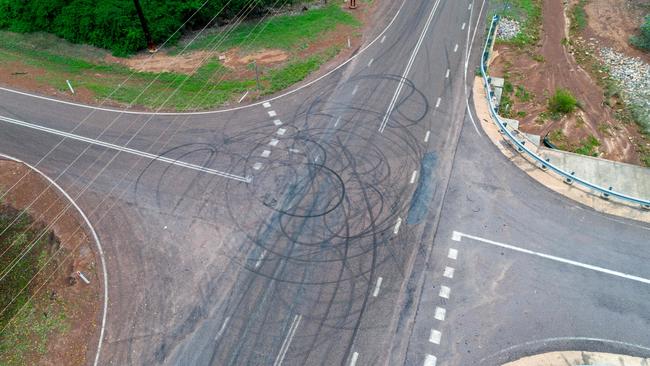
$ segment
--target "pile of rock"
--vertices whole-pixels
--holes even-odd
[[[644,111],[645,115],[650,116],[650,66],[639,58],[633,58],[617,52],[610,48],[601,48],[600,53],[603,60],[610,70],[610,75],[619,82],[624,94],[626,103],[634,105]]]
[[[509,40],[515,37],[520,31],[520,25],[518,21],[505,18],[499,21],[499,26],[497,30],[497,38],[504,40]]]

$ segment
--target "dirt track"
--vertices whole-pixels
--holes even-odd
[[[542,42],[532,51],[524,51],[508,45],[501,45],[496,48],[499,54],[493,66],[492,74],[498,76],[509,73],[513,84],[523,86],[534,93],[533,101],[525,103],[515,101],[514,109],[526,111],[526,117],[518,117],[522,131],[538,134],[543,136],[552,131],[561,129],[569,142],[575,144],[590,135],[597,137],[601,144],[598,149],[602,158],[636,164],[639,164],[639,155],[629,137],[639,136],[636,125],[622,123],[616,120],[613,110],[605,105],[605,99],[603,90],[586,71],[579,66],[567,46],[563,46],[563,39],[568,37],[568,24],[564,15],[565,9],[561,1],[544,0],[543,8]],[[581,110],[558,121],[547,119],[541,122],[539,115],[547,109],[547,98],[558,88],[568,88],[577,98],[581,105]],[[543,56],[543,61],[534,61],[533,56]]]

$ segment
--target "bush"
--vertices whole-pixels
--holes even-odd
[[[138,17],[132,0],[103,0],[99,1],[89,0],[0,0],[0,28],[22,33],[40,31],[51,33],[75,43],[84,43],[111,50],[115,55],[124,56],[147,47]],[[182,26],[187,30],[194,30],[208,24],[215,15],[219,14],[219,20],[235,17],[249,2],[244,0],[214,0],[201,7],[204,2],[199,0],[140,0],[153,39],[156,44],[161,44],[171,37],[172,43],[180,37],[181,33],[174,32]],[[274,0],[255,0],[255,8],[248,14],[252,16],[259,15],[263,8],[274,5]],[[201,9],[186,25],[182,25],[197,9]]]
[[[639,35],[631,37],[630,42],[635,47],[648,51],[650,51],[650,13],[645,18],[644,24],[641,26]]]
[[[557,89],[555,93],[549,100],[549,108],[551,112],[561,114],[569,114],[573,112],[578,105],[578,101],[571,93],[571,92],[565,89]]]

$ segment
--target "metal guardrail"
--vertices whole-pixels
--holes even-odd
[[[481,61],[481,72],[487,94],[490,112],[502,132],[506,135],[517,148],[520,153],[525,153],[542,166],[542,169],[549,169],[564,178],[565,182],[569,184],[576,182],[579,184],[599,193],[603,198],[608,199],[612,197],[619,199],[626,202],[640,205],[644,209],[650,209],[650,200],[633,197],[620,192],[614,191],[612,187],[605,188],[575,176],[574,172],[568,173],[550,163],[549,159],[544,159],[526,147],[525,141],[520,141],[507,127],[507,123],[501,120],[501,118],[498,114],[492,99],[493,93],[490,86],[489,77],[487,71],[487,65],[489,58],[489,50],[494,42],[496,26],[500,18],[497,14],[492,19],[485,44]]]

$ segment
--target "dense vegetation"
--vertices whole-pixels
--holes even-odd
[[[100,1],[84,0],[0,0],[0,28],[22,33],[40,31],[52,33],[74,43],[84,43],[111,50],[116,55],[128,55],[147,46],[145,38],[132,0],[104,0]],[[181,27],[185,30],[192,30],[203,26],[208,23],[216,16],[215,22],[221,22],[238,15],[242,10],[250,16],[254,16],[267,6],[280,4],[278,1],[270,0],[141,0],[142,8],[149,25],[150,32],[155,43],[159,44],[171,37],[172,42],[177,40],[181,34],[175,31]],[[186,25],[182,24],[189,19]],[[294,1],[288,0],[281,3]]]
[[[630,41],[634,46],[647,51],[650,51],[650,13],[645,18],[644,24],[641,25],[640,31],[639,35],[631,37]]]
[[[552,113],[565,114],[569,114],[573,112],[578,105],[578,102],[571,92],[565,89],[557,89],[554,95],[549,98],[549,108]]]

